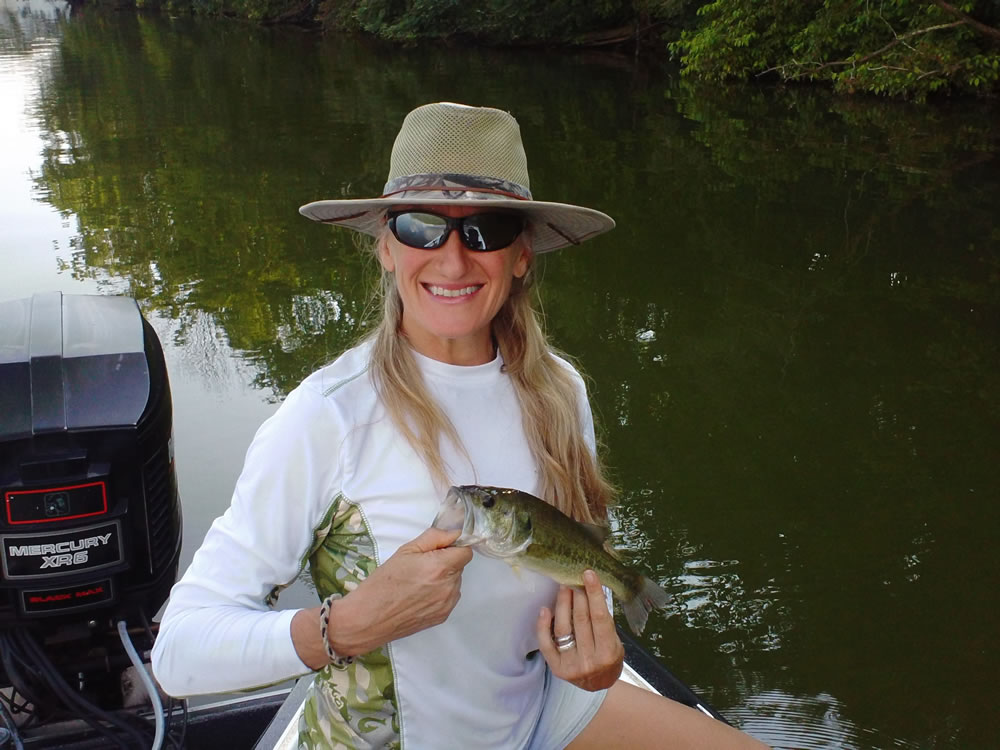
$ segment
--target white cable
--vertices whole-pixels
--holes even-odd
[[[119,620],[117,624],[118,633],[131,662],[137,671],[140,679],[150,698],[155,718],[155,732],[152,750],[161,750],[164,737],[165,720],[163,708],[159,693],[138,654],[128,635],[125,620]]]

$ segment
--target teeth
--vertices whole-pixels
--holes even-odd
[[[447,289],[435,286],[428,286],[429,291],[436,296],[451,297],[456,297],[471,294],[479,289],[480,285],[474,285],[459,289]]]

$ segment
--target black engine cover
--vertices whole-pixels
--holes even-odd
[[[59,616],[60,621],[125,616],[139,608],[150,617],[166,599],[175,577],[181,545],[181,514],[173,460],[171,398],[161,343],[132,298],[52,292],[0,303],[0,567],[0,627]]]

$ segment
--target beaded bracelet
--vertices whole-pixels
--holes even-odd
[[[332,647],[328,638],[329,619],[332,603],[333,601],[342,597],[341,593],[334,593],[325,598],[321,605],[320,616],[320,632],[323,644],[327,655],[332,665],[338,668],[344,668],[353,663],[355,658],[348,656],[339,656]]]

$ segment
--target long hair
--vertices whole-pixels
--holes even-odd
[[[533,303],[534,257],[529,251],[529,266],[523,278],[514,278],[510,294],[493,321],[493,333],[519,402],[525,435],[540,472],[542,497],[571,517],[593,524],[604,524],[613,490],[599,459],[589,449],[581,429],[577,387],[570,371],[558,361],[542,328],[539,315]],[[403,308],[393,273],[382,269],[379,291],[382,312],[376,328],[366,337],[373,342],[370,375],[391,419],[428,466],[433,478],[442,484],[450,484],[439,447],[441,439],[449,439],[460,451],[465,450],[454,426],[430,395],[401,328]],[[374,253],[387,238],[384,232],[373,244]]]

